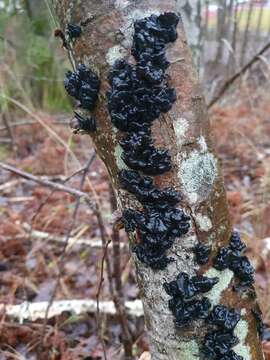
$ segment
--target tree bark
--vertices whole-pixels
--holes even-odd
[[[195,262],[192,249],[198,241],[211,245],[214,255],[220,246],[228,243],[231,232],[231,226],[229,218],[223,181],[218,160],[211,142],[208,117],[205,102],[194,69],[184,33],[181,20],[178,26],[178,39],[167,49],[167,57],[171,63],[167,71],[170,85],[176,89],[177,99],[172,109],[153,123],[151,130],[155,146],[169,149],[173,163],[172,170],[160,176],[154,176],[155,185],[160,188],[170,186],[182,192],[182,199],[180,205],[191,217],[191,227],[188,234],[177,240],[167,254],[176,260],[168,264],[165,270],[155,271],[141,263],[133,253],[133,258],[136,268],[138,283],[143,304],[152,360],[190,360],[203,358],[200,347],[207,328],[203,321],[197,319],[190,327],[180,331],[175,329],[173,316],[168,307],[169,297],[163,287],[163,282],[174,280],[179,272],[183,271],[191,275],[198,273],[213,277],[218,277],[219,281],[206,295],[214,306],[220,303],[241,310],[241,319],[235,330],[240,342],[234,349],[236,353],[243,356],[244,360],[262,360],[263,356],[256,328],[256,322],[251,313],[251,308],[255,307],[254,291],[247,293],[233,291],[233,274],[231,270],[218,271],[212,267],[211,262],[200,267]],[[107,108],[106,92],[109,88],[107,78],[108,70],[118,58],[130,58],[133,24],[136,19],[144,18],[152,14],[157,14],[169,11],[178,12],[180,0],[139,0],[135,1],[125,0],[54,0],[55,9],[60,21],[62,30],[66,28],[67,23],[81,24],[83,31],[81,37],[72,44],[72,55],[75,59],[74,63],[84,63],[97,73],[102,81],[98,104],[93,114],[97,120],[97,130],[92,136],[97,152],[108,169],[117,198],[119,208],[138,208],[139,204],[132,195],[122,189],[119,184],[117,175],[120,169],[126,167],[121,159],[122,150],[118,143],[122,133],[113,128]],[[131,235],[129,243],[133,244],[137,240]]]
[[[197,0],[177,0],[177,6],[176,10],[181,13],[182,18],[188,43],[191,50],[193,61],[198,70],[200,67],[201,43],[201,37],[202,33],[201,24],[201,1]]]

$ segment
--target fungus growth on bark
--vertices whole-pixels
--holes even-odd
[[[70,22],[67,26],[67,34],[71,40],[72,39],[79,38],[82,32],[82,30],[80,26],[76,24],[72,24]]]
[[[166,257],[166,252],[172,245],[175,239],[188,232],[189,226],[189,218],[182,210],[175,207],[180,198],[178,193],[169,187],[161,190],[154,186],[153,181],[150,177],[140,174],[153,175],[161,175],[171,169],[171,160],[168,150],[155,148],[151,135],[151,125],[161,114],[169,111],[176,99],[175,89],[170,88],[165,80],[165,72],[169,64],[166,58],[166,44],[175,41],[177,37],[176,27],[179,20],[175,13],[165,13],[159,16],[154,15],[135,22],[133,41],[131,52],[136,61],[136,65],[130,64],[124,60],[116,61],[109,73],[108,80],[111,87],[107,94],[108,102],[108,108],[112,122],[116,128],[127,133],[119,142],[123,150],[122,159],[131,170],[120,170],[119,175],[119,181],[122,187],[134,195],[143,206],[142,210],[124,209],[123,214],[123,222],[127,232],[137,231],[140,242],[134,246],[133,250],[140,261],[154,269],[163,269],[174,259]]]
[[[90,133],[96,131],[96,120],[94,117],[90,116],[85,117],[76,111],[74,111],[74,119],[71,123],[71,127],[73,130],[73,131],[75,134],[81,132]]]
[[[188,232],[190,218],[180,209],[176,207],[180,200],[180,193],[169,187],[160,189],[155,186],[152,176],[161,175],[170,170],[172,166],[170,154],[167,149],[157,149],[151,137],[151,125],[161,114],[169,111],[176,99],[176,91],[169,86],[166,70],[170,64],[166,57],[166,45],[176,40],[178,19],[175,13],[165,13],[160,15],[152,15],[134,23],[133,45],[131,51],[136,63],[132,65],[125,60],[117,60],[109,72],[108,77],[110,89],[107,93],[108,108],[112,123],[119,130],[124,133],[119,143],[123,150],[121,157],[129,169],[119,170],[118,178],[121,187],[132,194],[142,204],[137,210],[126,208],[123,212],[123,223],[127,232],[137,232],[139,242],[133,245],[133,250],[141,262],[155,270],[162,270],[174,259],[165,255],[176,239]],[[240,311],[221,305],[214,306],[206,295],[218,282],[220,278],[211,278],[200,275],[190,276],[182,271],[174,281],[164,283],[164,289],[171,298],[168,302],[169,308],[173,314],[176,328],[190,326],[193,320],[202,319],[208,331],[201,346],[201,350],[207,359],[220,360],[243,360],[242,356],[235,353],[232,349],[239,341],[233,331],[240,319]],[[253,282],[253,270],[246,256],[242,256],[245,247],[237,233],[233,232],[228,246],[221,247],[213,260],[213,267],[219,271],[230,268],[243,286],[251,286]],[[84,109],[93,110],[99,89],[100,83],[96,75],[84,65],[80,64],[74,72],[68,72],[65,81],[67,93],[79,101],[79,106]],[[90,132],[96,129],[95,119],[84,115],[80,112],[75,112],[75,130]],[[211,248],[199,241],[193,249],[197,263],[204,266],[209,260]],[[81,29],[69,23],[67,32],[70,39],[80,37]],[[254,311],[254,315],[258,323],[258,331],[262,334],[262,324],[260,314]]]
[[[200,242],[199,242],[194,246],[193,250],[195,254],[195,258],[197,263],[201,265],[203,265],[207,263],[208,262],[211,251],[211,247],[209,246],[207,246]]]
[[[205,297],[189,300],[201,293],[205,293],[211,290],[218,281],[218,278],[210,278],[198,275],[196,276],[190,276],[183,272],[178,274],[177,279],[168,283],[164,282],[164,288],[168,295],[172,296],[168,303],[170,309],[174,315],[176,327],[182,327],[190,324],[193,319],[205,319],[209,316],[211,305],[210,301]]]
[[[75,72],[69,71],[66,73],[66,77],[64,81],[64,85],[66,90],[69,95],[73,97],[79,101],[79,106],[84,109],[89,110],[93,110],[98,97],[98,94],[100,86],[100,81],[97,76],[92,70],[88,68],[83,64],[79,64]]]
[[[237,232],[233,232],[230,239],[230,245],[226,246],[220,248],[216,256],[213,260],[213,266],[218,270],[223,270],[228,268],[234,272],[235,277],[239,279],[240,285],[245,286],[249,286],[253,284],[254,280],[253,274],[254,270],[249,261],[247,257],[240,254],[244,251],[246,247],[242,242],[238,233]]]

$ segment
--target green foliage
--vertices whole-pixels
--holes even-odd
[[[65,70],[68,66],[65,55],[58,40],[54,38],[47,7],[41,11],[31,12],[31,18],[26,11],[19,10],[11,14],[7,11],[0,11],[0,31],[3,36],[0,40],[0,48],[1,52],[0,65],[0,79],[2,92],[5,96],[9,96],[29,107],[49,111],[70,111],[71,106],[70,101],[63,87],[63,79]],[[6,110],[12,110],[15,106],[0,98],[0,105],[5,106]]]

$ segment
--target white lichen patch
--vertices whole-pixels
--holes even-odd
[[[175,133],[177,145],[180,149],[183,144],[186,138],[186,133],[188,129],[189,125],[187,120],[184,118],[178,118],[177,120],[173,121],[173,125]]]
[[[106,55],[106,59],[107,63],[111,66],[113,66],[116,61],[125,57],[126,53],[126,51],[122,46],[118,45],[115,46],[110,48],[107,53]]]
[[[182,160],[179,171],[179,177],[182,183],[183,189],[185,194],[189,199],[191,203],[194,203],[194,200],[198,200],[202,201],[206,199],[212,190],[213,185],[217,175],[217,166],[215,157],[209,152],[204,153],[194,150],[189,155],[186,159]]]
[[[205,231],[205,232],[209,231],[212,227],[212,223],[210,219],[205,215],[200,214],[202,213],[198,213],[195,215],[195,219],[196,223],[201,231]]]
[[[249,329],[248,328],[248,323],[245,319],[241,319],[238,323],[236,327],[235,326],[234,334],[239,340],[239,342],[233,349],[237,355],[239,355],[243,357],[243,359],[247,360],[251,360],[252,359],[251,355],[251,351],[249,345],[246,344],[246,341]]]
[[[181,342],[179,345],[179,347],[174,359],[177,360],[181,359],[182,360],[198,360],[199,356],[199,347],[196,341],[194,340],[192,340],[188,342]]]
[[[204,137],[202,136],[200,136],[198,140],[198,143],[202,152],[206,152],[208,149],[207,144]]]
[[[119,170],[124,169],[128,169],[128,168],[122,159],[122,155],[123,151],[122,147],[118,144],[115,148],[115,151],[114,152],[117,165]]]
[[[115,8],[119,9],[123,9],[129,5],[130,5],[130,2],[127,0],[116,0],[115,3]]]
[[[212,306],[218,305],[220,301],[222,294],[223,291],[227,289],[234,275],[232,271],[228,269],[222,270],[224,271],[219,271],[214,268],[211,268],[203,275],[211,278],[216,277],[219,279],[218,283],[208,292],[204,295],[210,300]]]

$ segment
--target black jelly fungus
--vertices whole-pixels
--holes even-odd
[[[218,283],[218,278],[209,278],[205,276],[198,275],[194,276],[191,276],[183,272],[180,272],[175,280],[168,283],[166,282],[164,283],[164,287],[169,296],[178,297],[188,299],[198,294],[210,291],[214,285]]]
[[[207,263],[209,259],[209,256],[211,252],[211,247],[203,244],[204,243],[199,242],[194,246],[193,250],[195,254],[196,262],[201,265],[203,265]]]
[[[240,320],[240,313],[234,309],[230,309],[223,305],[216,305],[211,312],[209,317],[209,321],[210,323],[228,331],[232,331]]]
[[[169,300],[169,307],[174,315],[175,319],[175,327],[181,328],[190,324],[192,320],[199,319],[205,319],[208,317],[211,306],[210,300],[205,297],[198,300],[197,299],[193,300],[185,301],[181,298],[173,298]]]
[[[82,32],[82,30],[80,26],[78,25],[69,23],[67,26],[67,33],[70,39],[72,39],[80,37],[80,36]]]
[[[234,272],[235,276],[240,279],[242,283],[248,285],[253,283],[254,282],[254,278],[253,276],[254,270],[249,260],[246,256],[241,256],[237,258],[235,257],[232,258],[230,263],[230,267]]]
[[[190,324],[194,319],[208,319],[210,312],[211,304],[208,298],[204,297],[200,299],[190,299],[199,294],[207,292],[218,282],[218,278],[209,278],[201,275],[191,276],[186,273],[182,272],[178,274],[177,279],[170,282],[165,282],[163,285],[166,292],[171,298],[168,303],[169,307],[175,318],[175,326],[180,328]]]
[[[136,230],[141,243],[134,247],[134,250],[139,260],[155,269],[159,268],[158,264],[160,260],[160,269],[165,267],[168,262],[171,262],[171,259],[166,258],[165,253],[172,245],[175,238],[187,233],[189,229],[189,217],[185,215],[183,211],[177,208],[171,207],[167,204],[165,208],[160,208],[145,204],[142,212],[131,209],[125,209],[123,212],[123,221],[125,229],[128,232]]]
[[[154,270],[164,270],[167,266],[169,263],[174,261],[174,259],[170,257],[168,257],[164,254],[164,250],[160,249],[155,250],[157,249],[146,247],[148,246],[143,244],[141,245],[135,246],[134,251],[141,262],[150,267]]]
[[[164,269],[173,259],[166,256],[166,252],[172,245],[175,239],[188,232],[190,218],[181,210],[174,207],[180,200],[179,193],[169,187],[161,190],[155,186],[152,178],[144,175],[160,175],[172,169],[171,160],[168,150],[156,148],[151,137],[151,125],[161,114],[169,111],[176,100],[176,91],[168,86],[165,76],[165,72],[169,64],[166,58],[166,44],[176,40],[177,36],[176,29],[179,19],[174,13],[165,13],[159,16],[153,15],[134,22],[134,31],[132,52],[137,64],[130,64],[125,60],[117,60],[109,72],[108,77],[110,88],[107,93],[108,109],[113,125],[118,129],[127,133],[119,142],[123,150],[122,159],[129,169],[119,171],[119,180],[121,187],[133,194],[142,205],[140,211],[129,209],[123,210],[123,222],[126,232],[136,231],[139,241],[133,249],[140,261],[154,269]]]
[[[158,118],[160,114],[169,111],[176,99],[176,95],[175,90],[164,85],[154,86],[143,79],[138,78],[137,73],[136,66],[128,64],[124,59],[116,62],[108,77],[111,88],[107,93],[108,101],[108,107],[112,123],[120,130],[130,132],[144,130],[149,128],[154,120]]]
[[[229,267],[229,261],[231,253],[231,250],[227,247],[221,247],[218,252],[216,256],[213,260],[213,266],[218,270],[223,270]]]
[[[231,349],[228,353],[218,359],[221,360],[244,360],[244,358],[242,356],[238,355],[232,350]]]
[[[129,170],[121,170],[119,173],[119,180],[122,187],[126,190],[135,195],[138,201],[144,204],[152,205],[161,208],[165,208],[176,205],[180,200],[180,193],[168,187],[161,190],[154,186],[152,178],[147,176],[143,176],[138,173],[140,172]]]
[[[150,177],[140,175],[137,171],[140,171],[147,175],[159,175],[171,169],[171,159],[167,150],[156,149],[153,144],[150,127],[153,121],[158,118],[161,113],[169,111],[176,98],[175,90],[163,83],[165,71],[169,64],[166,59],[165,48],[166,43],[176,40],[176,26],[178,22],[178,17],[170,12],[160,17],[154,15],[139,21],[135,22],[132,53],[138,64],[132,65],[123,60],[117,61],[110,71],[108,78],[111,89],[107,92],[108,102],[108,107],[112,122],[119,130],[129,132],[120,142],[124,151],[122,157],[127,166],[133,170],[122,170],[119,174],[119,180],[122,187],[132,193],[143,205],[143,211],[133,211],[129,209],[123,212],[123,222],[127,231],[137,231],[141,243],[135,246],[134,250],[139,260],[155,269],[164,268],[172,259],[166,257],[165,251],[171,247],[175,238],[186,233],[189,228],[188,217],[180,210],[173,207],[179,200],[179,194],[171,188],[160,190],[154,186],[153,181]]]
[[[159,150],[155,148],[153,144],[149,133],[145,131],[139,131],[130,133],[124,138],[120,141],[120,145],[122,146],[125,151],[123,153],[122,158],[126,165],[135,170],[140,170],[146,174],[151,175],[156,175],[161,174],[171,169],[171,159],[169,155],[167,150]]]
[[[220,359],[221,356],[228,354],[232,347],[236,345],[238,341],[237,337],[232,334],[234,333],[224,330],[216,330],[218,331],[213,331],[206,334],[203,345],[202,350],[205,355],[208,359]]]
[[[213,266],[219,270],[223,270],[227,268],[231,269],[236,277],[240,280],[240,284],[244,286],[250,286],[255,281],[253,276],[254,270],[250,262],[246,256],[241,256],[241,252],[246,248],[245,244],[241,241],[239,234],[237,232],[233,232],[230,239],[230,245],[226,246],[220,248],[216,256],[213,260]]]
[[[87,132],[92,132],[96,131],[96,120],[95,118],[90,116],[84,117],[77,112],[75,110],[74,114],[75,116],[75,120],[72,125],[74,132],[78,132],[82,130],[82,131]]]
[[[237,231],[233,231],[231,235],[230,242],[230,247],[232,250],[241,252],[245,250],[246,249],[246,245],[241,241],[240,235]]]
[[[92,110],[94,107],[97,100],[100,86],[100,82],[96,74],[85,66],[84,64],[79,64],[75,72],[68,71],[65,78],[64,83],[65,88],[68,94],[76,99],[80,101],[80,106],[85,109]]]

